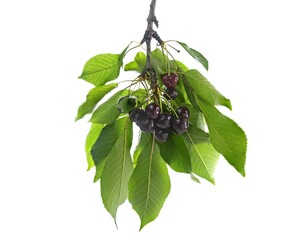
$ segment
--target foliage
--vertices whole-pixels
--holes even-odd
[[[169,48],[176,49],[168,42],[175,42],[207,70],[209,66],[207,59],[198,51],[179,41],[161,41],[156,37],[160,45],[154,50],[148,53],[138,52],[133,60],[123,66],[123,62],[128,52],[142,45],[143,41],[135,47],[130,48],[131,43],[119,54],[100,54],[93,57],[86,62],[80,78],[94,85],[87,95],[86,100],[78,109],[76,121],[87,115],[91,115],[90,121],[92,124],[86,140],[85,148],[88,165],[88,170],[95,167],[96,172],[94,182],[100,181],[102,199],[105,207],[116,222],[118,208],[128,198],[133,208],[139,216],[141,221],[140,230],[151,221],[156,219],[170,191],[170,181],[168,173],[168,167],[177,172],[187,174],[196,182],[200,182],[201,178],[215,184],[214,174],[220,153],[242,176],[245,176],[245,168],[247,141],[244,131],[231,119],[220,112],[216,106],[224,106],[231,110],[231,101],[222,94],[196,69],[190,69],[182,62],[175,59]],[[134,121],[142,129],[141,124],[135,119],[139,117],[134,111],[147,114],[146,109],[152,103],[164,113],[172,112],[171,119],[172,123],[176,120],[182,124],[184,120],[185,131],[178,132],[174,127],[169,130],[160,129],[161,136],[157,135],[159,124],[157,118],[150,119],[154,124],[152,129],[139,132],[139,142],[132,147]],[[119,76],[122,67],[125,71],[133,71],[137,73],[137,77],[128,83],[128,87],[122,87],[121,81],[116,80]],[[179,106],[189,110],[188,117],[183,119],[178,112]],[[169,84],[177,84],[175,90],[178,97],[169,95],[173,90]]]

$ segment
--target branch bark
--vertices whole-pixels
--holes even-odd
[[[144,36],[141,42],[141,44],[146,43],[147,55],[146,60],[146,64],[145,68],[141,74],[147,78],[148,75],[151,83],[151,85],[150,85],[154,95],[154,98],[157,98],[157,88],[158,90],[157,82],[157,78],[155,70],[151,62],[150,56],[151,54],[151,42],[152,38],[156,39],[159,44],[162,44],[163,42],[157,33],[153,28],[153,22],[158,29],[158,21],[155,15],[156,1],[157,0],[152,0],[150,6],[149,14],[147,18],[147,28],[145,32]]]

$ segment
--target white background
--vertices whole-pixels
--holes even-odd
[[[234,112],[223,110],[245,130],[249,140],[246,169],[247,175],[244,179],[221,158],[216,173],[216,187],[203,180],[201,185],[194,183],[187,176],[171,172],[172,190],[157,220],[139,232],[139,218],[128,203],[120,208],[118,214],[119,231],[110,216],[103,207],[100,196],[99,183],[93,184],[94,170],[86,172],[87,167],[83,145],[90,124],[85,121],[74,123],[77,108],[84,99],[91,85],[77,78],[81,73],[84,63],[95,54],[108,52],[119,53],[132,40],[139,41],[144,33],[150,0],[113,0],[55,1],[12,0],[0,2],[0,142],[0,239],[6,240],[27,239],[158,239],[173,238],[241,240],[250,239],[292,239],[291,174],[292,161],[291,150],[291,119],[292,43],[291,28],[292,18],[290,1],[278,0],[213,1],[185,0],[176,1],[158,0],[156,13],[160,23],[159,33],[164,40],[177,39],[202,52],[209,59],[210,71],[206,72],[182,51],[177,57],[187,62],[190,67],[198,67],[222,93],[232,100]]]

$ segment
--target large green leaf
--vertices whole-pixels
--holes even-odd
[[[133,157],[134,166],[136,166],[138,159],[138,158],[145,147],[149,144],[150,144],[151,136],[151,134],[144,132],[140,131],[139,136],[139,140],[134,152]]]
[[[101,178],[101,194],[103,202],[105,207],[115,220],[118,207],[127,199],[128,193],[128,183],[133,170],[133,166],[131,158],[130,150],[132,142],[132,125],[131,121],[127,120],[124,126],[124,130],[117,140],[115,144],[112,148],[105,162],[105,163]]]
[[[86,157],[87,155],[88,170],[90,170],[95,164],[91,154],[91,151],[92,147],[99,137],[101,132],[103,128],[103,125],[101,124],[92,124],[92,125],[86,139],[85,147]]]
[[[117,104],[120,98],[129,94],[127,90],[121,90],[115,94],[105,102],[102,104],[94,111],[90,120],[92,123],[109,124],[113,122],[117,119],[120,114],[120,112],[117,107]]]
[[[231,104],[229,99],[226,98],[218,91],[215,88],[199,71],[195,70],[189,70],[184,74],[186,79],[188,82],[194,95],[196,95],[202,98],[206,101],[212,105],[220,105],[225,106],[231,110],[232,108]]]
[[[204,102],[197,98],[197,101],[205,117],[207,125],[209,130],[211,141],[215,149],[224,156],[227,161],[240,173],[245,177],[245,169],[244,169],[246,158],[247,139],[245,134],[243,130],[231,119],[227,117],[221,113],[214,107],[209,104]]]
[[[219,157],[219,155],[215,150],[212,145],[212,144],[205,142],[198,143],[198,139],[196,139],[196,135],[191,132],[187,132],[184,136],[185,143],[187,147],[190,157],[191,155],[192,167],[192,171],[197,175],[203,178],[204,178],[214,184],[215,182],[214,177],[214,173]]]
[[[113,123],[108,125],[103,128],[98,138],[92,147],[91,151],[91,155],[94,161],[96,167],[96,171],[95,180],[96,182],[101,177],[104,166],[105,160],[108,156],[120,135],[123,133],[127,118],[122,118],[117,120]]]
[[[162,158],[166,161],[171,168],[177,172],[187,173],[191,173],[192,171],[192,165],[190,157],[186,146],[182,137],[176,135],[172,135],[167,142],[168,143],[158,143],[159,147]]]
[[[78,109],[78,112],[76,117],[75,120],[76,121],[82,118],[83,116],[92,112],[97,104],[105,95],[118,86],[118,84],[108,84],[110,85],[99,86],[92,89],[91,89],[87,95],[86,100]]]
[[[193,58],[202,64],[205,69],[208,70],[209,65],[208,64],[208,60],[199,52],[194,49],[190,48],[187,44],[177,41],[177,43],[179,43]]]
[[[87,61],[85,65],[82,73],[80,77],[79,78],[83,79],[97,86],[103,85],[107,82],[115,79],[119,76],[120,68],[122,63],[120,59],[120,54],[100,54],[93,57]]]
[[[155,219],[158,215],[170,191],[170,180],[169,178],[166,164],[160,155],[159,149],[156,143],[153,140],[152,144],[147,145],[139,156],[137,165],[130,179],[129,184],[129,200],[132,205],[133,209],[137,212],[140,217],[141,221],[140,230],[147,224]]]

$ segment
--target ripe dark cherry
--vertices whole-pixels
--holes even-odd
[[[189,108],[182,106],[184,107],[179,107],[176,111],[176,112],[178,115],[180,117],[188,119],[190,115],[190,113],[188,109]]]
[[[130,120],[133,122],[138,122],[140,118],[144,117],[146,115],[144,111],[144,110],[137,108],[136,108],[131,111],[129,113]]]
[[[155,119],[154,120],[158,118],[160,114],[161,111],[159,106],[155,103],[150,103],[152,104],[147,105],[145,109],[145,112],[147,116],[151,119]]]
[[[167,73],[162,76],[162,81],[165,86],[170,89],[174,89],[177,84],[178,80],[178,75],[175,73],[171,73],[168,75]]]
[[[148,132],[150,132],[154,130],[155,124],[153,119],[150,119],[146,117],[144,117],[140,119],[137,123],[138,126],[140,127],[141,131]]]
[[[160,142],[167,142],[168,138],[169,140],[170,132],[168,130],[162,129],[156,129],[154,133],[155,139]]]
[[[177,91],[174,89],[166,89],[165,92],[164,97],[165,95],[165,98],[169,100],[171,99],[175,100],[178,95]]]
[[[172,123],[171,127],[174,132],[178,134],[182,134],[182,133],[186,132],[189,126],[188,119],[180,117],[181,118],[177,118],[172,121]]]
[[[162,113],[156,121],[156,125],[160,128],[162,129],[166,129],[170,128],[172,119],[173,119],[172,115],[168,113],[163,113],[163,115]]]

